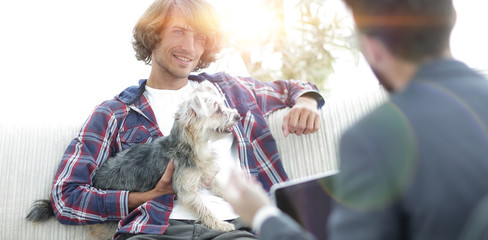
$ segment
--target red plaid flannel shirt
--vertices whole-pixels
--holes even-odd
[[[92,178],[96,168],[108,158],[134,144],[150,141],[161,136],[154,114],[144,94],[145,80],[141,80],[139,86],[129,87],[113,99],[104,102],[97,107],[82,126],[80,132],[67,148],[55,177],[52,189],[52,203],[58,221],[64,224],[90,224],[108,221],[120,221],[118,233],[134,233],[163,234],[168,224],[168,219],[173,206],[174,195],[166,195],[158,197],[145,203],[129,213],[127,191],[100,190],[91,186]],[[324,101],[313,84],[291,80],[287,81],[263,82],[250,78],[236,78],[224,73],[209,75],[204,73],[199,75],[192,75],[188,79],[201,82],[206,79],[217,85],[224,94],[228,105],[237,109],[242,118],[233,132],[237,140],[241,166],[260,181],[267,191],[272,185],[286,180],[287,176],[283,168],[277,149],[276,144],[266,123],[264,115],[276,109],[294,105],[296,99],[305,93],[314,92],[319,96],[319,108],[323,105]]]

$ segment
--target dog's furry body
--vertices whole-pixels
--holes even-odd
[[[117,156],[109,159],[97,170],[93,179],[93,186],[105,190],[123,190],[139,192],[144,192],[153,189],[156,184],[164,173],[166,169],[168,162],[172,160],[178,166],[177,169],[184,168],[196,168],[196,163],[190,161],[195,158],[192,146],[187,143],[182,143],[177,134],[178,129],[173,129],[171,135],[158,138],[150,143],[139,144],[132,146],[125,151],[118,153]],[[179,175],[175,172],[175,179]]]
[[[209,81],[203,81],[189,99],[183,102],[175,115],[175,121],[170,135],[155,139],[153,142],[134,145],[112,157],[106,160],[96,171],[92,183],[94,187],[105,190],[125,190],[133,192],[144,192],[153,189],[164,173],[169,161],[173,161],[175,168],[172,179],[173,188],[177,193],[178,201],[195,213],[198,219],[202,224],[214,229],[224,231],[234,230],[233,224],[217,219],[205,205],[198,195],[198,189],[207,188],[218,196],[222,196],[223,186],[215,177],[219,170],[215,160],[214,152],[208,144],[209,140],[221,138],[230,132],[230,128],[234,126],[240,118],[236,110],[227,108],[224,103],[222,97],[216,88]],[[50,202],[46,200],[40,200],[35,203],[27,217],[31,221],[46,221],[51,216],[46,216],[46,204],[50,207]],[[55,215],[50,208],[50,215]]]

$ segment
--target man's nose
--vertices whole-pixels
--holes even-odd
[[[187,51],[192,52],[195,50],[195,39],[193,34],[186,34],[184,38],[182,40],[180,44],[181,44],[181,48]]]

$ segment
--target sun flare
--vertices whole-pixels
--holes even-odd
[[[214,0],[216,6],[221,10],[222,26],[227,36],[233,44],[237,44],[241,47],[254,47],[270,36],[278,34],[282,28],[282,22],[276,13],[276,9],[272,9],[268,6],[266,6],[265,1],[259,0],[233,1],[220,1]]]

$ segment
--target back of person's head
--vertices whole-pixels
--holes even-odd
[[[204,33],[206,37],[205,51],[202,55],[198,64],[194,70],[196,71],[207,67],[216,60],[216,56],[221,49],[222,39],[221,30],[216,11],[209,3],[204,0],[156,0],[146,11],[140,18],[133,31],[133,47],[136,52],[136,59],[143,61],[147,64],[151,63],[151,56],[152,52],[160,41],[160,34],[169,22],[173,12],[177,10],[184,15],[188,25],[198,32]]]
[[[433,57],[440,56],[449,46],[449,40],[451,31],[455,21],[455,12],[453,7],[452,0],[344,0],[352,11],[359,32],[368,36],[375,37],[381,40],[392,54],[407,61],[417,62],[427,57]]]

